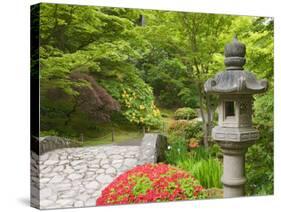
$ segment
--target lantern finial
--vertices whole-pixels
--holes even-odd
[[[237,38],[237,35],[235,34],[233,39],[232,42],[226,45],[225,48],[224,52],[225,58],[224,62],[226,67],[226,70],[243,70],[243,67],[246,62],[245,56],[246,52],[246,48],[244,44],[239,42]]]

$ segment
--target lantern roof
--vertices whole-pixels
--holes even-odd
[[[250,94],[261,93],[266,91],[268,86],[267,80],[257,80],[254,74],[248,71],[244,71],[243,67],[246,62],[245,56],[246,52],[246,46],[238,41],[237,37],[235,36],[232,42],[226,45],[224,51],[225,58],[224,62],[226,67],[226,70],[215,75],[215,77],[207,80],[204,85],[205,92],[210,93],[225,94],[229,93],[230,94]]]

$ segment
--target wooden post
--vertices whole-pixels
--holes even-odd
[[[143,134],[145,134],[145,126],[143,124],[142,131],[143,129]]]
[[[114,126],[112,124],[112,142],[115,142],[115,135]]]

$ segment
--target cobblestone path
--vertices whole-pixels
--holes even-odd
[[[40,194],[40,208],[43,209],[60,208],[75,207],[94,206],[102,190],[120,174],[138,164],[139,146],[127,146],[105,145],[103,146],[76,148],[68,148],[51,151],[40,156],[39,163],[40,174],[39,178],[40,189],[36,188]],[[32,166],[36,169],[36,164],[33,162]],[[36,157],[36,154],[31,157]]]

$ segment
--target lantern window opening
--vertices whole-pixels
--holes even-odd
[[[230,117],[235,117],[235,112],[234,101],[225,101],[225,118]]]

